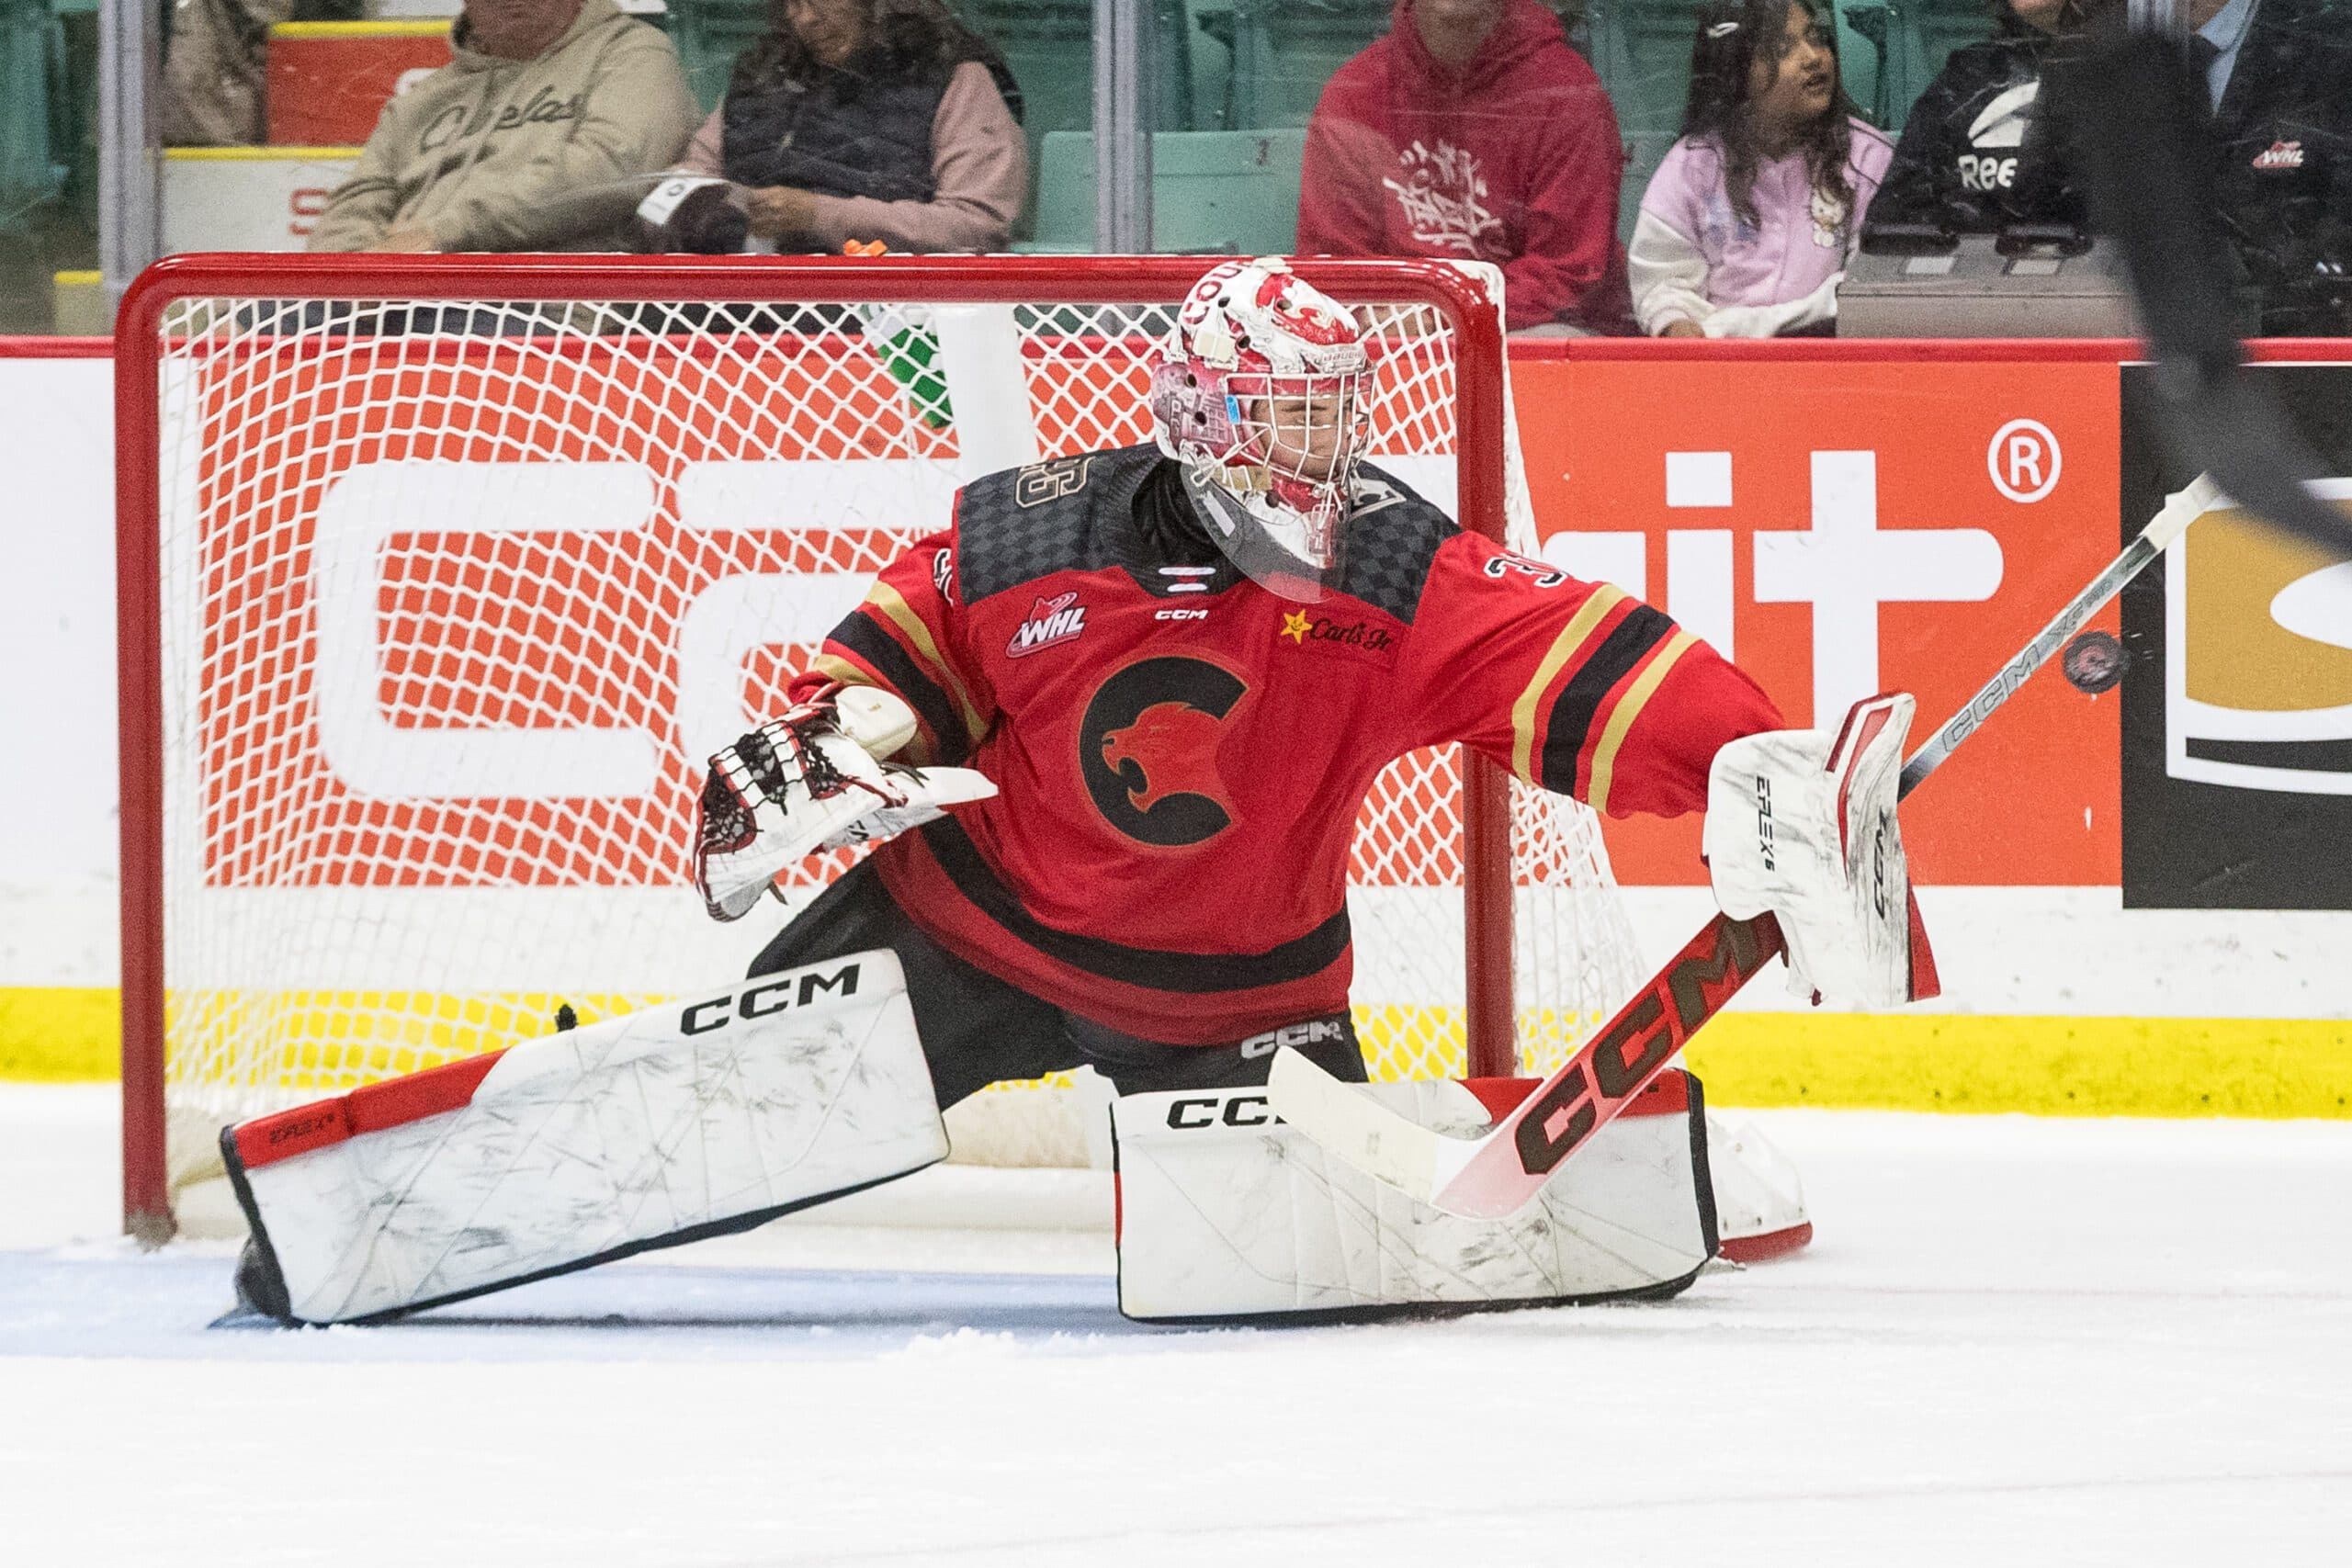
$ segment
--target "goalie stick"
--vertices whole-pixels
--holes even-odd
[[[1440,1134],[1401,1116],[1287,1047],[1277,1054],[1269,1080],[1272,1109],[1328,1153],[1431,1208],[1464,1217],[1498,1218],[1521,1209],[1589,1138],[1643,1091],[1694,1032],[1784,948],[1781,931],[1770,913],[1741,920],[1719,912],[1589,1042],[1487,1133],[1468,1140]],[[2202,475],[2168,502],[2120,554],[1905,762],[1899,795],[1907,797],[2068,639],[2199,515],[2227,499]]]
[[[2061,80],[2100,224],[2118,237],[2161,377],[2169,441],[2207,470],[2168,503],[2088,586],[1905,765],[1899,788],[1906,796],[2063,642],[2206,510],[2233,501],[2286,534],[2340,544],[2346,523],[2305,487],[2325,471],[2265,389],[2243,371],[2243,347],[2232,333],[2211,161],[2199,142],[2204,118],[2182,44],[2160,34],[2134,32],[2109,39]],[[1783,946],[1770,915],[1740,921],[1718,913],[1596,1036],[1489,1132],[1469,1141],[1442,1136],[1388,1111],[1288,1050],[1277,1054],[1269,1085],[1272,1109],[1334,1156],[1432,1207],[1470,1217],[1507,1214],[1526,1202],[1573,1152],[1657,1075],[1681,1045]]]

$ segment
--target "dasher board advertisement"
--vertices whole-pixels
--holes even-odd
[[[2283,536],[2231,507],[2202,515],[2168,554],[2162,570],[2146,572],[2123,597],[2124,642],[2132,661],[2123,681],[2123,895],[2127,908],[2352,909],[2352,366],[2276,365],[2252,370],[2272,385],[2300,432],[2336,471],[2324,491],[2348,516],[2342,542],[2322,548]],[[2126,368],[2120,522],[2126,534],[2192,476],[2159,448],[2151,369]]]

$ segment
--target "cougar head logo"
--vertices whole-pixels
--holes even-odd
[[[1179,847],[1201,842],[1222,831],[1241,814],[1220,768],[1220,752],[1249,687],[1238,675],[1202,658],[1170,656],[1140,660],[1115,671],[1094,691],[1080,725],[1078,764],[1090,797],[1105,820],[1121,834],[1150,846]]]
[[[1167,701],[1147,707],[1134,724],[1108,732],[1102,739],[1103,761],[1127,781],[1141,777],[1141,784],[1127,784],[1128,799],[1138,811],[1148,813],[1157,803],[1174,795],[1194,795],[1214,802],[1230,817],[1234,808],[1216,767],[1216,755],[1224,720],[1181,701]]]

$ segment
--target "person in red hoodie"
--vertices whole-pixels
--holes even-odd
[[[1624,154],[1611,105],[1593,69],[1567,43],[1557,17],[1536,0],[1396,0],[1391,31],[1340,67],[1327,85],[1309,126],[1303,167],[1297,246],[1302,254],[1457,256],[1498,263],[1505,272],[1508,326],[1514,331],[1561,324],[1596,333],[1633,332],[1624,252],[1615,233]]]

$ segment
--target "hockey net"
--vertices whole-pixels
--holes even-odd
[[[1182,258],[710,262],[180,257],[148,274],[120,313],[127,1207],[134,1230],[165,1229],[175,1193],[215,1173],[222,1124],[547,1032],[564,1006],[587,1021],[733,978],[788,911],[714,926],[690,885],[687,856],[701,759],[782,705],[783,687],[887,559],[944,521],[956,483],[1001,467],[1148,439],[1147,354],[1204,264]],[[1355,1013],[1375,1077],[1399,1078],[1553,1066],[1633,987],[1633,947],[1590,815],[1447,750],[1403,758],[1383,775],[1362,818],[1354,868]],[[1301,270],[1358,308],[1378,342],[1374,458],[1476,526],[1533,553],[1533,522],[1517,473],[1490,281],[1435,264],[1319,263]],[[951,1122],[961,1157],[1043,1164],[1083,1158],[1067,1097],[1023,1087],[981,1095]],[[848,863],[838,855],[786,879],[794,908]]]

